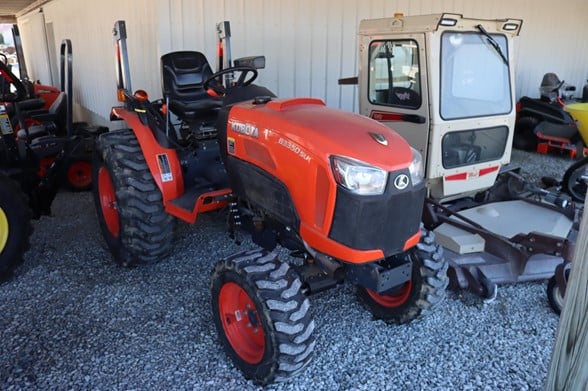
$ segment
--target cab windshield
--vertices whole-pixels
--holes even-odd
[[[509,73],[507,38],[501,34],[490,34],[494,42],[500,49],[494,46],[490,39],[481,33],[471,32],[467,33],[448,31],[442,34],[441,43],[441,55],[440,116],[446,120],[508,114],[512,111],[510,71]]]

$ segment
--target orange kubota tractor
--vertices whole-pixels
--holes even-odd
[[[420,154],[395,132],[373,120],[358,115],[328,108],[321,100],[308,98],[279,99],[267,89],[252,83],[265,63],[265,57],[248,57],[230,61],[228,21],[219,25],[219,42],[224,49],[225,68],[213,73],[203,53],[180,50],[161,57],[163,100],[152,104],[144,91],[130,92],[125,24],[119,20],[114,29],[117,51],[118,93],[123,106],[112,108],[112,118],[124,120],[129,128],[100,135],[95,162],[95,200],[102,233],[117,262],[126,266],[158,261],[170,252],[176,218],[193,224],[200,213],[226,208],[233,229],[240,225],[250,229],[257,248],[226,257],[215,265],[211,285],[213,317],[224,349],[246,377],[261,385],[282,380],[302,370],[309,363],[315,344],[307,295],[347,281],[357,286],[359,296],[376,318],[395,323],[407,323],[443,300],[447,284],[447,264],[431,233],[420,227],[425,188]],[[305,260],[301,263],[285,263],[272,250],[279,244]],[[180,120],[176,125],[171,120],[171,112]]]

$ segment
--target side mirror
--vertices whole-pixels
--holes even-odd
[[[248,67],[258,69],[264,69],[265,67],[265,56],[248,56],[250,57],[245,57],[239,58],[234,60],[234,66],[237,67]]]

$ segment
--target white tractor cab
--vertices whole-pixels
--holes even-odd
[[[359,29],[359,77],[340,79],[339,84],[359,84],[359,113],[384,123],[394,129],[421,153],[428,183],[428,198],[424,209],[423,222],[437,232],[437,241],[445,247],[454,287],[470,289],[488,298],[495,297],[497,283],[524,281],[553,277],[556,266],[571,256],[574,221],[578,214],[569,200],[528,183],[514,170],[502,167],[510,162],[515,118],[513,39],[519,34],[522,24],[520,19],[489,20],[466,18],[460,14],[446,14],[407,16],[398,13],[393,17],[361,21]]]

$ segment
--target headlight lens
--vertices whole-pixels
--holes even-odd
[[[332,161],[332,167],[336,182],[352,192],[361,195],[378,195],[384,193],[386,186],[388,173],[386,171],[357,160],[345,157],[333,156]]]
[[[409,167],[409,169],[413,186],[414,186],[421,182],[424,178],[424,168],[423,163],[422,156],[419,151],[411,147],[413,154],[413,159]]]

